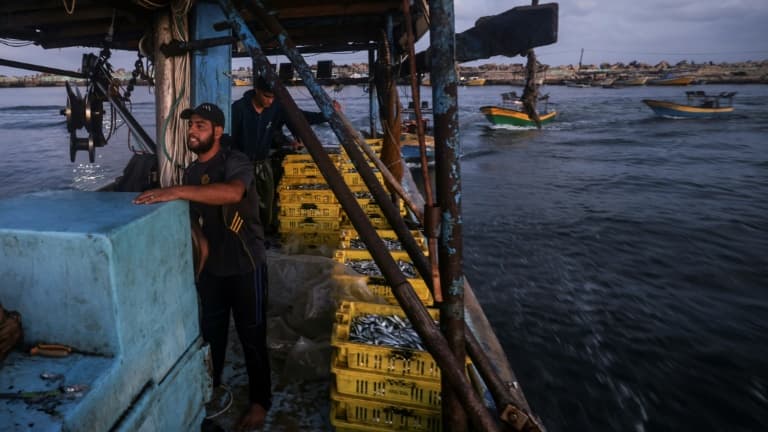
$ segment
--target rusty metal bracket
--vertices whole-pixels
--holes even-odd
[[[159,48],[162,53],[167,57],[173,57],[185,55],[190,52],[223,45],[230,45],[238,41],[237,37],[228,36],[224,37],[210,38],[191,41],[172,40],[168,43],[162,44]]]

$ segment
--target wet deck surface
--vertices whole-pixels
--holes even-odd
[[[331,350],[329,342],[332,324],[338,299],[345,296],[339,294],[339,288],[331,282],[334,263],[331,259],[319,256],[277,254],[268,250],[269,277],[268,343],[272,368],[273,405],[268,414],[266,424],[261,430],[270,431],[330,431],[330,368]],[[202,431],[237,431],[237,425],[248,404],[248,382],[242,349],[233,324],[231,322],[223,382],[233,393],[233,400],[229,409],[203,426]]]
[[[329,379],[319,379],[305,380],[299,375],[292,376],[288,373],[279,373],[286,371],[286,361],[273,357],[273,405],[268,414],[265,428],[255,430],[292,432],[297,431],[331,431],[329,419],[330,405],[329,400]],[[233,326],[230,330],[230,340],[223,380],[232,393],[233,401],[228,410],[211,421],[216,426],[202,428],[203,431],[238,431],[237,425],[248,404],[248,381],[242,351]]]

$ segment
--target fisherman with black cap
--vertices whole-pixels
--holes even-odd
[[[225,120],[223,112],[215,104],[203,103],[195,108],[182,111],[181,118],[188,120],[187,147],[198,157],[185,171],[183,185],[147,190],[134,199],[135,204],[149,204],[180,199],[189,201],[193,227],[199,226],[207,241],[208,256],[199,274],[197,285],[201,307],[201,324],[203,339],[210,344],[212,357],[214,386],[220,386],[224,364],[231,311],[244,353],[249,382],[249,405],[241,420],[241,429],[252,429],[263,425],[272,399],[269,361],[266,343],[267,273],[263,228],[260,219],[252,164],[244,153],[221,146]]]
[[[254,88],[244,93],[243,97],[232,104],[232,131],[233,147],[245,153],[253,163],[256,180],[257,189],[261,198],[260,204],[261,218],[268,232],[276,231],[277,208],[274,198],[277,183],[280,178],[282,157],[286,153],[279,151],[284,148],[295,150],[303,148],[301,141],[288,139],[283,133],[283,126],[287,124],[282,106],[275,98],[273,89],[263,77],[258,77],[254,83]],[[317,124],[328,121],[322,112],[301,111],[310,124]],[[276,150],[278,155],[273,166],[270,156]],[[334,101],[334,109],[341,110],[341,105]]]

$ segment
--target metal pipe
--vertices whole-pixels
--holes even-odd
[[[0,59],[0,66],[5,66],[15,68],[28,70],[57,75],[66,76],[74,78],[85,79],[86,75],[82,73],[66,70],[54,68],[26,63],[3,59]]]
[[[403,6],[404,19],[407,32],[407,44],[410,72],[410,80],[420,154],[421,163],[427,210],[424,214],[430,214],[435,211],[434,201],[427,157],[424,126],[421,108],[420,87],[418,81],[418,74],[416,70],[414,41],[414,35],[409,0],[403,0]],[[425,231],[427,236],[430,265],[431,265],[432,290],[435,301],[439,303],[443,301],[438,263],[436,230],[439,220],[433,217],[424,217],[424,223]]]
[[[375,109],[375,93],[374,70],[375,61],[374,54],[374,49],[370,48],[368,51],[368,78],[369,114],[370,138],[376,138],[375,119],[374,113]]]
[[[116,109],[118,113],[122,118],[129,129],[140,141],[153,152],[157,154],[156,144],[140,124],[133,116],[130,110],[125,105],[120,98],[113,97],[109,90],[108,86],[103,83],[99,80],[94,80],[93,83],[99,91],[102,97],[106,98]]]
[[[439,257],[441,281],[444,291],[444,300],[441,306],[441,327],[445,333],[452,351],[458,360],[466,357],[464,305],[464,276],[462,266],[463,243],[462,234],[460,165],[458,160],[460,153],[457,88],[458,82],[455,66],[455,21],[453,0],[432,0],[430,4],[430,47],[432,51],[431,76],[433,103],[436,182],[438,194],[438,204],[442,211],[441,232],[439,244]],[[459,396],[452,387],[450,393],[444,395],[443,424],[453,432],[463,432],[467,430],[466,417],[458,401]]]
[[[385,246],[342,178],[288,92],[280,81],[260,47],[240,15],[229,0],[218,0],[234,31],[243,42],[253,58],[258,61],[260,70],[267,81],[272,85],[276,95],[285,106],[288,121],[303,140],[313,158],[347,213],[353,225],[368,247],[377,265],[391,286],[395,296],[403,307],[404,311],[441,368],[444,377],[451,377],[447,380],[460,396],[469,411],[474,424],[479,430],[496,432],[501,430],[472,388],[466,376],[463,361],[459,362],[452,354],[447,342],[433,322],[428,313]],[[360,158],[364,156],[353,142],[341,141],[352,158]],[[327,103],[324,107],[328,116],[333,112],[330,98],[324,94]],[[310,73],[310,80],[304,80],[310,89],[318,87]],[[287,37],[282,32],[277,35],[284,42]],[[257,4],[258,12],[264,13],[263,5]]]
[[[250,10],[262,27],[271,33],[284,49],[286,57],[290,59],[296,70],[323,113],[329,120],[329,124],[346,150],[355,167],[393,229],[402,243],[403,249],[407,251],[412,260],[414,265],[431,288],[431,282],[428,277],[431,273],[429,262],[407,226],[401,216],[399,210],[391,201],[388,194],[371,169],[366,158],[359,152],[360,148],[364,149],[371,160],[381,162],[376,156],[359,133],[346,118],[343,113],[336,112],[330,98],[318,83],[308,64],[304,60],[278,21],[272,15],[268,14],[264,5],[258,0],[248,0]],[[376,165],[385,176],[389,171],[382,165]],[[389,181],[402,190],[401,186],[394,180]]]

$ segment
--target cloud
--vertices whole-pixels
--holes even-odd
[[[585,62],[595,63],[639,60],[649,63],[656,63],[662,60],[676,62],[683,59],[701,61],[735,61],[768,59],[768,0],[680,0],[671,2],[667,0],[617,0],[609,1],[587,0],[559,1],[559,40],[555,45],[537,48],[540,61],[552,65],[577,64],[581,48],[585,50]],[[83,52],[99,52],[95,49],[81,48],[43,50],[39,47],[11,48],[0,45],[0,57],[25,62],[72,70],[78,69]],[[531,2],[495,0],[455,0],[456,31],[461,32],[473,26],[476,20],[482,16],[498,14],[517,6],[528,6]],[[132,69],[137,54],[117,50],[112,57],[114,66]],[[366,53],[355,56],[338,57],[338,62],[365,61]],[[498,57],[489,61],[509,63],[522,63],[526,59]],[[0,67],[0,74],[24,75],[25,71]],[[330,56],[307,57],[310,63]],[[421,49],[429,41],[426,37],[419,45]],[[248,60],[234,60],[238,64],[248,64]]]

